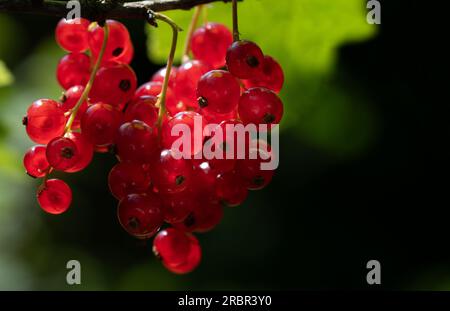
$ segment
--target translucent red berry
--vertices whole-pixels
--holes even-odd
[[[226,61],[228,69],[235,77],[242,79],[250,79],[260,75],[260,73],[264,59],[264,55],[258,45],[252,42],[243,40],[234,42],[229,48],[227,52]]]
[[[131,194],[122,199],[119,204],[117,213],[119,221],[123,228],[131,235],[140,239],[147,239],[154,235],[159,229],[163,223],[162,205],[158,196],[154,194],[149,193],[145,194]]]
[[[244,124],[253,124],[257,125],[264,124],[279,124],[283,115],[283,104],[280,98],[273,92],[265,88],[257,87],[249,89],[243,93],[239,102],[238,112],[241,119]]]
[[[155,131],[144,122],[137,120],[133,120],[133,121],[122,124],[119,129],[116,136],[116,151],[121,161],[127,161],[141,163],[141,164],[150,162],[154,153],[158,147],[158,136]]]
[[[85,134],[76,132],[69,132],[64,136],[74,142],[78,151],[79,155],[78,154],[78,159],[75,165],[70,168],[65,170],[65,172],[72,173],[78,172],[83,170],[92,162],[94,151],[94,147],[92,143],[88,139]]]
[[[206,111],[208,110],[200,110],[202,115],[208,124],[219,124],[224,121],[229,120],[236,119],[238,118],[237,107],[235,107],[237,108],[229,113],[223,114],[222,114]]]
[[[180,222],[186,219],[189,214],[194,210],[194,199],[193,194],[189,191],[183,191],[178,193],[172,194],[166,194],[162,196],[163,205],[164,219],[167,223],[175,223]]]
[[[123,162],[115,165],[112,169],[109,174],[108,179],[109,188],[113,196],[120,200],[126,196],[130,194],[136,194],[145,193],[150,185],[150,179],[147,173],[143,170],[141,165],[134,163],[129,163]]]
[[[265,56],[261,69],[260,74],[248,80],[244,80],[244,84],[245,84],[247,88],[256,87],[264,87],[270,89],[276,93],[280,92],[283,86],[284,82],[284,74],[281,66],[276,60],[269,56]]]
[[[56,101],[49,99],[41,99],[32,103],[28,109],[27,114],[23,119],[23,123],[26,127],[27,135],[35,142],[41,144],[47,144],[52,139],[63,134],[66,122],[66,118],[64,115],[64,111]]]
[[[65,89],[69,89],[71,87],[76,85],[80,85],[85,86],[89,80],[91,71],[91,63],[90,58],[86,54],[80,53],[71,53],[64,56],[59,62],[57,66],[57,71],[56,73],[59,84]]]
[[[135,92],[134,99],[138,99],[139,97],[146,96],[153,96],[157,97],[161,94],[162,88],[162,82],[147,82],[139,87]],[[177,99],[171,88],[169,87],[166,93],[166,108],[169,114],[173,116],[179,112],[187,110],[183,102],[177,100]]]
[[[91,105],[81,119],[81,131],[95,146],[106,146],[113,143],[117,131],[121,123],[121,119],[122,117],[120,112],[109,105],[101,103]]]
[[[99,102],[103,102],[118,108],[120,110],[124,107],[127,102],[133,98],[137,85],[137,78],[132,68],[125,64],[117,64],[113,66],[103,67],[97,72],[89,97],[90,95],[90,101],[95,103]]]
[[[61,100],[61,107],[66,113],[73,109],[78,102],[84,90],[84,86],[78,85],[70,88],[65,92]],[[79,108],[76,115],[71,127],[72,130],[76,130],[80,128],[80,122],[82,117],[88,108],[88,104],[87,101],[84,101]]]
[[[131,40],[127,28],[121,23],[117,21],[113,20],[106,20],[106,24],[108,25],[109,29],[109,34],[105,52],[103,58],[103,62],[112,61],[119,62],[122,60],[126,59],[127,53],[130,53],[129,48],[130,50]],[[89,28],[89,34],[88,38],[89,46],[95,59],[100,51],[103,43],[104,35],[104,29],[97,24]]]
[[[203,197],[196,201],[195,209],[188,216],[185,220],[179,223],[175,223],[172,225],[182,231],[191,232],[202,232],[202,233],[210,231],[216,227],[221,221],[223,217],[223,209],[220,203],[215,201],[208,200]]]
[[[261,166],[262,163],[270,159],[271,156],[269,152],[261,149],[254,149],[252,148],[249,153],[246,159],[242,159],[238,161],[236,170],[238,175],[245,181],[246,185],[249,190],[258,190],[262,189],[268,185],[272,179],[274,172],[273,170],[263,170]]]
[[[214,157],[208,159],[210,167],[218,173],[222,173],[233,170],[236,163],[236,159],[245,157],[245,154],[248,148],[248,141],[250,138],[250,133],[246,131],[241,121],[234,119],[221,122],[211,133],[211,139],[206,141],[204,150],[210,150],[214,153]]]
[[[197,91],[198,103],[202,109],[210,113],[215,113],[224,114],[229,113],[236,109],[239,101],[240,93],[240,86],[238,80],[232,75],[229,72],[221,70],[213,70],[202,76],[198,83]]]
[[[219,200],[224,204],[231,207],[240,205],[244,202],[247,197],[248,193],[246,185],[241,177],[234,171],[222,173],[217,177],[216,188],[216,194]]]
[[[56,40],[60,47],[64,49],[69,52],[82,52],[86,51],[89,47],[88,42],[88,29],[90,22],[83,18],[77,18],[66,20],[68,19],[62,18],[57,25],[55,33],[56,33]]]
[[[170,150],[166,149],[156,154],[151,164],[152,169],[150,171],[152,182],[159,192],[164,193],[175,193],[180,192],[186,189],[190,182],[192,170],[192,165],[190,161],[182,158],[176,158],[176,153]]]
[[[76,164],[79,159],[80,154],[74,142],[70,138],[62,137],[58,137],[51,140],[47,146],[46,153],[47,159],[49,163],[53,168],[57,170],[64,171],[71,168]]]
[[[225,66],[225,59],[228,47],[232,44],[233,40],[231,31],[224,25],[216,23],[207,23],[206,25],[197,29],[194,33],[190,42],[190,47],[194,58],[204,62],[213,68],[219,68]]]
[[[169,149],[176,148],[178,151],[187,155],[193,155],[202,151],[203,145],[203,119],[201,115],[192,111],[185,111],[177,114],[172,118],[163,124],[162,131],[162,147]],[[190,137],[190,139],[185,141],[183,144],[175,146],[174,143],[183,139],[183,137]],[[197,121],[197,127],[195,124]],[[198,133],[195,132],[196,129]],[[190,136],[186,135],[190,134]]]
[[[175,273],[182,274],[189,273],[197,267],[201,259],[201,249],[198,240],[192,235],[173,228],[169,228],[159,232],[153,242],[153,251],[156,256],[161,259],[164,266],[169,270]]]
[[[173,90],[177,95],[178,99],[184,103],[186,107],[197,108],[197,97],[196,92],[199,79],[210,70],[209,66],[202,62],[197,60],[191,60],[182,64],[178,69],[173,88]]]
[[[193,185],[190,190],[196,195],[200,196],[204,196],[206,194],[213,193],[215,190],[215,186],[217,174],[211,167],[207,161],[201,160],[193,160],[194,164],[193,163],[192,185]]]
[[[124,115],[124,122],[130,122],[134,120],[138,120],[143,122],[152,127],[154,126],[157,121],[158,117],[158,110],[155,106],[157,102],[157,98],[153,96],[142,96],[138,98],[131,101],[126,107]]]
[[[39,146],[34,146],[29,149],[25,154],[23,160],[23,164],[25,168],[28,175],[35,178],[39,178],[44,177],[46,173],[50,166],[47,160],[46,155],[46,147],[38,145]]]
[[[163,83],[166,73],[166,67],[163,67],[154,74],[151,79],[151,82],[158,82]],[[174,84],[175,83],[178,70],[178,68],[174,66],[171,69],[171,71],[169,77],[169,87],[173,88]]]
[[[37,193],[37,197],[39,204],[44,211],[50,214],[60,214],[65,212],[70,206],[72,199],[72,192],[70,188],[64,181],[57,179],[51,179],[46,181],[43,187],[39,188]]]

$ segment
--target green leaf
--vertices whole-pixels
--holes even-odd
[[[11,84],[14,80],[13,76],[12,75],[6,66],[3,61],[0,60],[0,87],[6,86]]]
[[[286,0],[275,2],[268,0],[244,0],[239,6],[239,28],[242,38],[253,40],[261,46],[265,53],[275,57],[281,64],[285,72],[286,83],[281,95],[285,105],[285,113],[281,129],[294,131],[304,140],[312,144],[338,154],[349,154],[361,151],[371,142],[376,131],[376,115],[370,108],[367,99],[361,94],[354,94],[352,81],[329,83],[336,75],[337,51],[339,47],[346,43],[362,41],[371,38],[376,32],[376,27],[367,23],[364,1],[358,0]],[[171,36],[170,27],[161,23],[158,28],[147,27],[148,37],[148,55],[153,62],[163,65],[166,61],[169,51]],[[207,16],[208,20],[223,23],[231,27],[231,4],[215,3],[208,6]],[[180,11],[167,12],[170,17],[184,29],[187,30],[193,11]],[[181,32],[176,58],[180,59],[186,33]]]

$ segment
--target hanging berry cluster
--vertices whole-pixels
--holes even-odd
[[[274,170],[261,170],[261,163],[274,156],[269,145],[256,138],[245,140],[247,155],[243,160],[228,155],[229,150],[238,150],[237,139],[226,134],[228,125],[277,125],[282,118],[283,105],[277,94],[283,86],[283,72],[277,61],[262,52],[258,45],[249,41],[239,40],[235,18],[234,35],[225,25],[207,22],[198,29],[194,29],[201,6],[195,12],[182,63],[178,68],[172,66],[176,42],[177,27],[165,15],[157,15],[174,28],[174,41],[167,66],[154,74],[150,81],[138,87],[135,73],[129,65],[133,57],[133,46],[127,28],[116,20],[106,20],[102,25],[80,18],[71,20],[61,19],[56,28],[56,42],[69,53],[59,61],[56,74],[58,82],[65,91],[60,100],[40,99],[31,104],[23,121],[29,138],[38,144],[27,151],[24,157],[24,165],[28,174],[43,181],[37,192],[37,199],[42,209],[51,214],[61,214],[69,208],[73,197],[70,187],[60,179],[48,179],[53,170],[69,173],[79,172],[89,166],[95,152],[113,152],[119,161],[111,170],[108,179],[110,191],[119,202],[117,213],[120,224],[131,235],[140,239],[148,239],[154,236],[153,251],[167,269],[175,273],[187,273],[197,267],[201,259],[200,244],[192,232],[208,232],[222,220],[224,206],[237,206],[244,202],[249,190],[261,190],[271,181]],[[172,133],[177,124],[191,128],[190,159],[176,157],[172,146],[180,137]],[[213,146],[220,146],[223,158],[206,159],[202,152],[215,133],[222,133]],[[201,120],[201,135],[194,135],[196,120]],[[207,125],[213,125],[209,134],[203,130]],[[163,230],[164,222],[171,226]],[[235,148],[226,148],[233,143]]]

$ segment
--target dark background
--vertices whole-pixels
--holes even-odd
[[[227,210],[223,223],[215,230],[199,237],[203,247],[203,261],[198,270],[187,276],[174,276],[164,270],[151,255],[151,243],[138,242],[127,236],[116,223],[116,203],[109,193],[105,177],[115,161],[111,155],[98,155],[95,162],[85,171],[75,176],[64,177],[77,189],[73,204],[83,206],[57,219],[36,213],[41,220],[38,228],[29,232],[13,247],[4,246],[1,251],[10,250],[28,272],[17,288],[44,289],[66,289],[64,263],[71,258],[81,258],[83,269],[83,289],[350,289],[370,288],[366,282],[366,263],[373,258],[380,261],[382,269],[382,289],[450,289],[450,263],[448,219],[449,195],[447,180],[450,172],[449,149],[448,95],[442,98],[440,93],[448,88],[448,67],[443,63],[448,56],[441,47],[447,39],[438,35],[438,6],[425,1],[382,1],[382,23],[375,37],[362,42],[346,44],[339,48],[337,66],[331,82],[366,93],[378,115],[377,139],[360,154],[347,157],[337,156],[307,142],[290,130],[282,132],[280,168],[268,189],[252,194],[243,206]],[[46,17],[13,15],[27,39],[13,57],[3,59],[12,70],[52,32],[58,19]],[[145,81],[160,67],[150,63],[146,54],[146,40],[141,21],[127,21],[137,53],[132,65],[141,81]],[[33,195],[31,186],[23,196]],[[21,229],[29,225],[18,220]],[[54,75],[52,70],[41,74]]]

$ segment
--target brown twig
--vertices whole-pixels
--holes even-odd
[[[106,18],[119,19],[146,19],[148,10],[156,12],[181,9],[186,10],[199,5],[215,2],[229,2],[232,0],[153,0],[128,2],[108,0],[79,0],[81,5],[81,16],[93,20],[97,20]],[[0,12],[39,14],[62,17],[65,17],[70,10],[66,7],[67,1],[45,0],[38,2],[34,0],[0,0]]]

